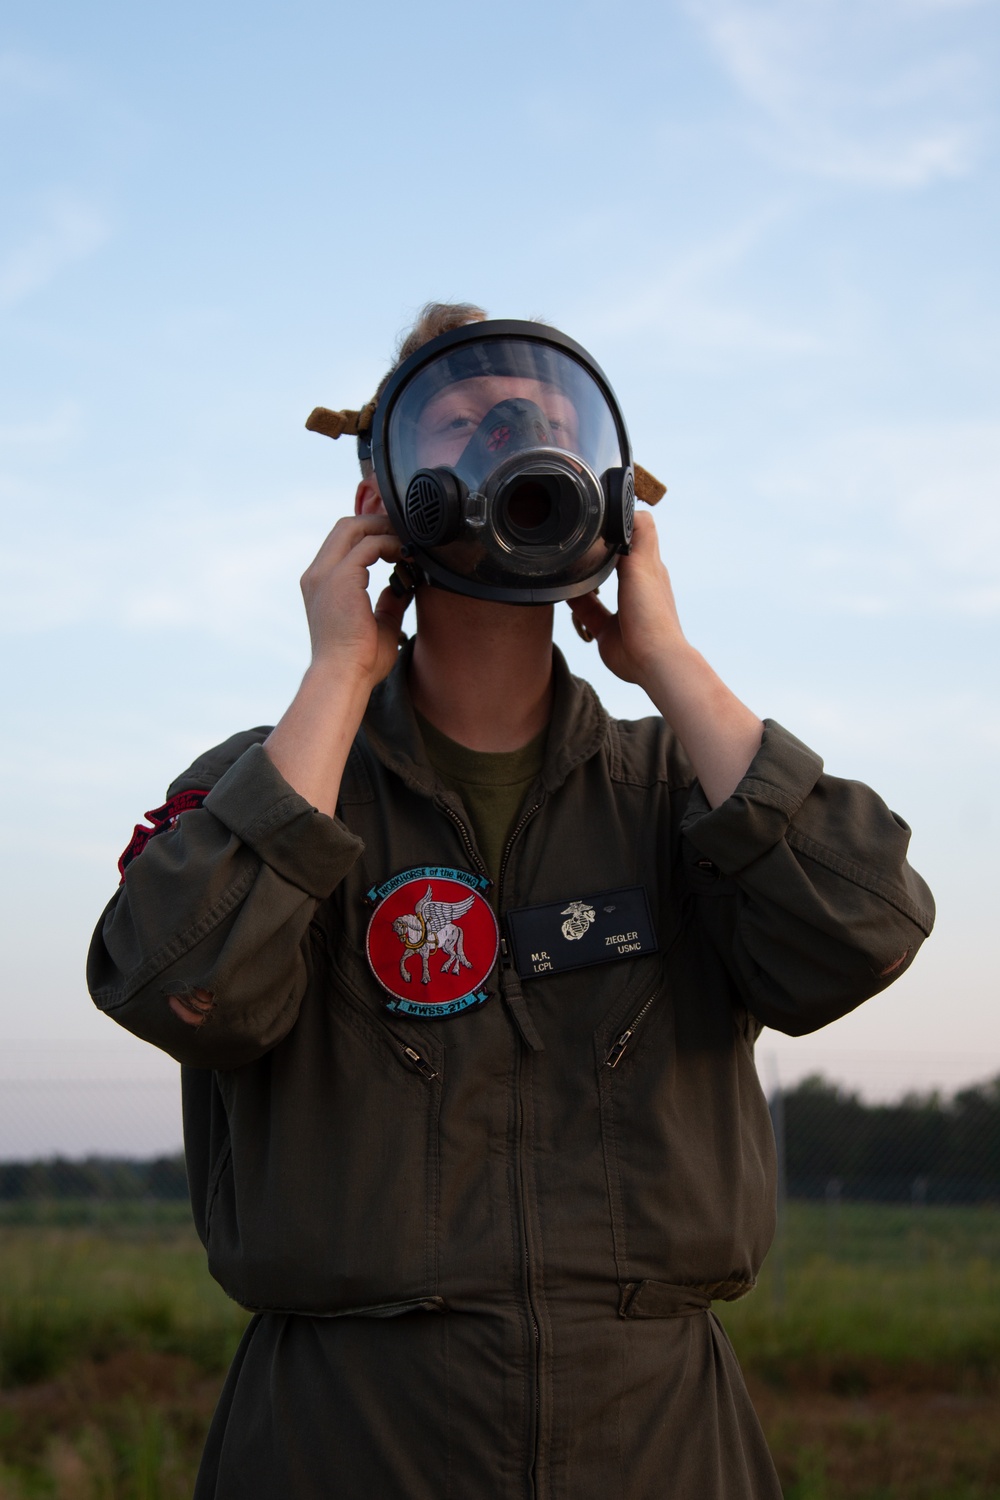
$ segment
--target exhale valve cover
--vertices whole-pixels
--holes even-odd
[[[415,561],[431,580],[460,593],[512,603],[545,603],[586,594],[606,578],[631,540],[635,495],[631,451],[625,423],[608,381],[584,349],[558,331],[531,322],[487,321],[451,331],[427,343],[395,372],[379,401],[372,428],[372,457],[386,509]]]

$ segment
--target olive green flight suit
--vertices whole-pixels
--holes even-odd
[[[171,790],[211,788],[202,807],[185,812],[134,859],[93,940],[88,980],[100,1008],[183,1063],[187,1159],[194,1212],[213,1274],[232,1297],[257,1313],[231,1370],[205,1453],[198,1499],[373,1500],[777,1500],[780,1490],[734,1356],[710,1303],[749,1292],[773,1236],[775,1205],[774,1140],[752,1053],[761,1024],[805,1034],[844,1014],[903,973],[934,920],[931,895],[905,861],[909,830],[866,786],[825,776],[818,756],[773,722],[735,794],[712,811],[663,721],[614,722],[560,660],[544,765],[507,846],[496,894],[499,912],[642,884],[650,900],[658,951],[521,981],[503,960],[491,978],[492,1000],[437,1022],[392,1015],[366,961],[367,892],[397,872],[428,865],[476,871],[479,859],[462,806],[429,766],[407,695],[407,652],[374,695],[345,772],[336,820],[316,812],[285,783],[260,747],[267,730],[238,735],[198,761]],[[215,997],[203,1026],[184,1025],[165,997],[200,987]]]

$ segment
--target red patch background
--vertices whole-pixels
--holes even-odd
[[[499,939],[497,924],[487,900],[465,884],[444,878],[419,877],[405,884],[386,898],[376,910],[370,923],[366,942],[368,961],[377,979],[393,996],[419,1004],[447,1004],[479,989],[488,977],[496,961]],[[428,956],[430,983],[422,984],[422,961],[417,950],[406,950],[391,926],[397,917],[414,913],[415,906],[426,894],[428,884],[432,889],[432,900],[453,903],[474,895],[474,904],[456,923],[463,933],[465,956],[472,968],[459,967],[458,974],[440,972],[447,956],[440,947]],[[408,953],[407,971],[412,976],[408,985],[401,977],[399,964],[404,953]]]

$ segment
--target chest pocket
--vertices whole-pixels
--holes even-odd
[[[598,1080],[602,1131],[618,1278],[623,1284],[648,1279],[688,1284],[734,1277],[751,1279],[770,1241],[773,1212],[773,1141],[766,1107],[726,974],[705,949],[696,930],[685,925],[667,956],[659,980],[611,1029],[598,1036]]]
[[[326,962],[317,965],[296,1025],[286,1039],[256,1064],[229,1077],[225,1087],[235,1146],[216,1186],[209,1240],[211,1268],[228,1291],[247,1306],[331,1314],[435,1297],[438,1291],[438,1122],[444,1066],[443,1046],[431,1035],[414,1044],[375,1015],[350,972]]]

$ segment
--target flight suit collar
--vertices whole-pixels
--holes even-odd
[[[410,699],[408,676],[413,647],[412,640],[404,645],[389,676],[373,691],[364,720],[363,729],[375,756],[414,790],[428,796],[440,796],[443,787],[429,762]],[[554,697],[541,780],[546,792],[556,791],[575,768],[596,754],[607,738],[608,716],[589,683],[571,675],[559,648],[553,648]]]

